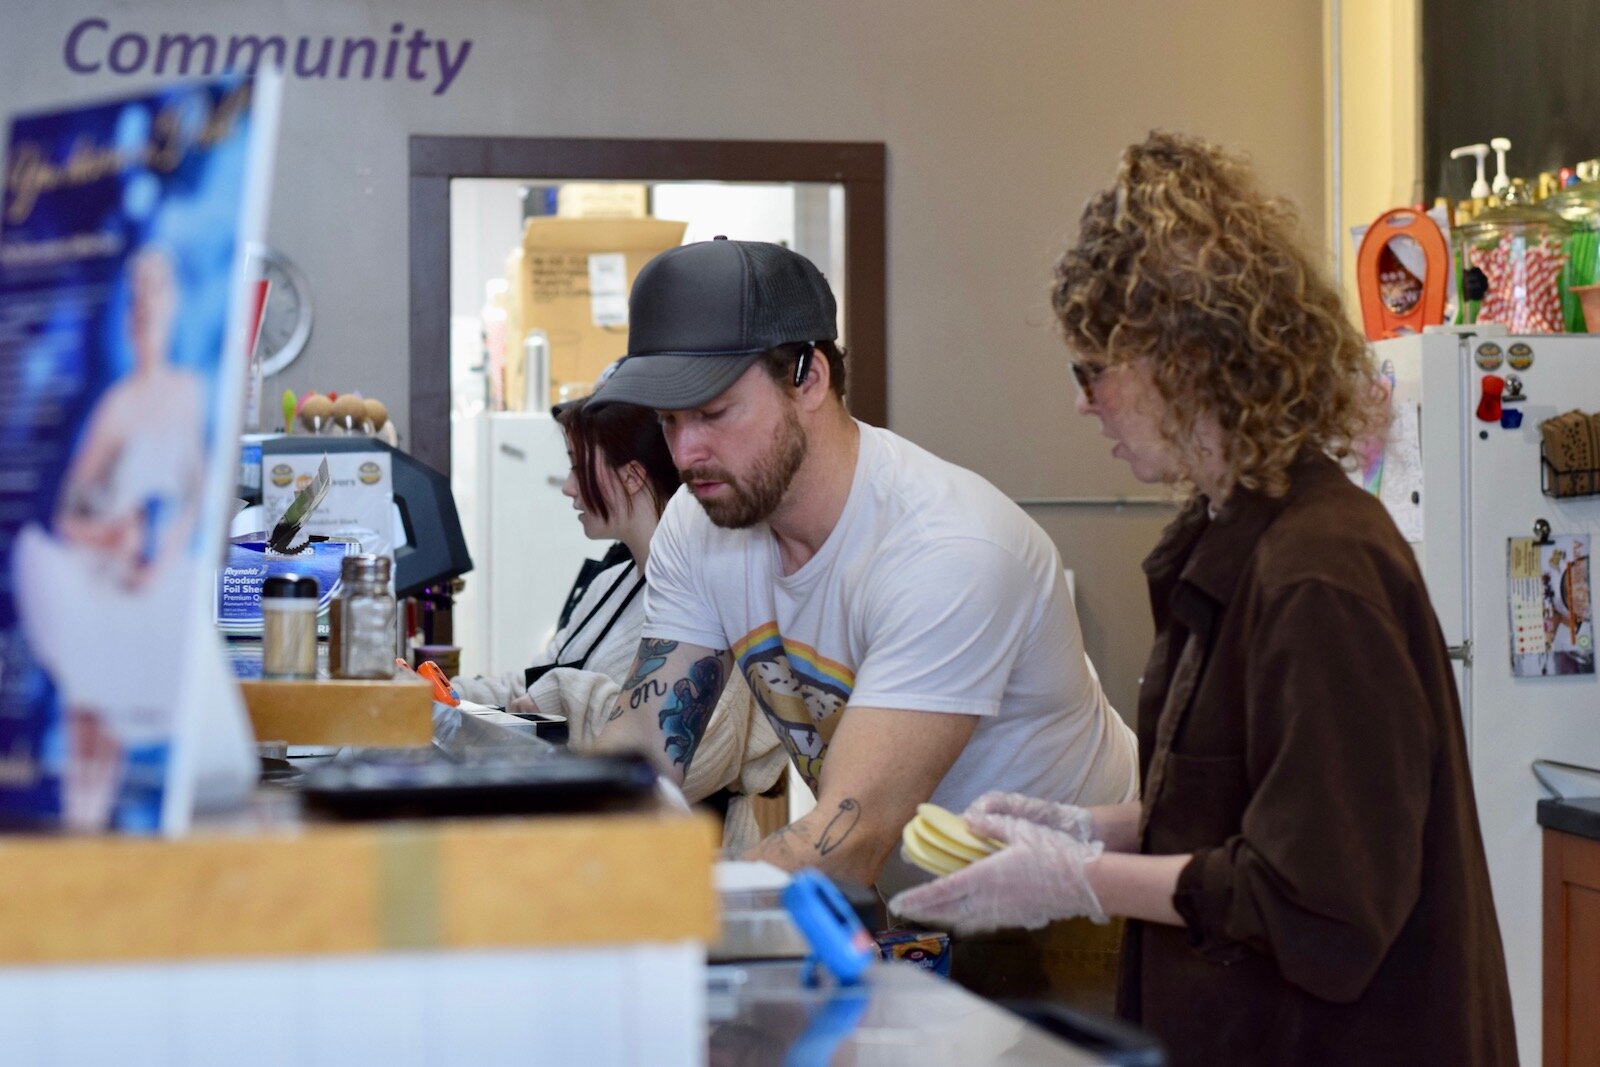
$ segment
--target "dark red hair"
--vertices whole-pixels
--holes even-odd
[[[570,442],[580,498],[585,508],[609,523],[613,517],[598,480],[596,449],[603,453],[609,467],[618,473],[631,462],[638,462],[644,471],[657,516],[680,485],[680,479],[654,410],[630,404],[615,403],[592,406],[584,400],[570,404],[561,411],[559,418]]]

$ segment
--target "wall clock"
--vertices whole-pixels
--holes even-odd
[[[309,283],[303,272],[281,252],[266,244],[251,244],[251,262],[271,284],[257,344],[263,378],[281,372],[301,354],[311,334],[313,319],[313,308]]]

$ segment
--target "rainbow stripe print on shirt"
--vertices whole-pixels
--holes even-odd
[[[855,679],[854,671],[844,664],[820,655],[813,647],[782,637],[776,622],[766,622],[733,643],[732,652],[756,700],[779,735],[807,784],[815,790],[829,742],[852,692]]]

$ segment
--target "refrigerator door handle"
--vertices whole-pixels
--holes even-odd
[[[1472,641],[1468,639],[1457,645],[1449,645],[1447,650],[1450,659],[1461,661],[1464,666],[1471,667],[1473,659],[1473,650]]]

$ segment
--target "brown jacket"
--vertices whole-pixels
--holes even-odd
[[[1276,500],[1239,489],[1214,520],[1198,500],[1171,525],[1145,564],[1158,634],[1140,693],[1139,727],[1145,786],[1139,850],[1148,854],[1195,854],[1180,876],[1174,902],[1187,927],[1130,922],[1120,982],[1120,1010],[1166,1042],[1173,1065],[1447,1064],[1456,1067],[1514,1064],[1516,1055],[1505,965],[1476,816],[1458,700],[1445,645],[1413,555],[1378,502],[1352,484],[1334,462],[1317,454],[1295,464],[1289,494]]]

